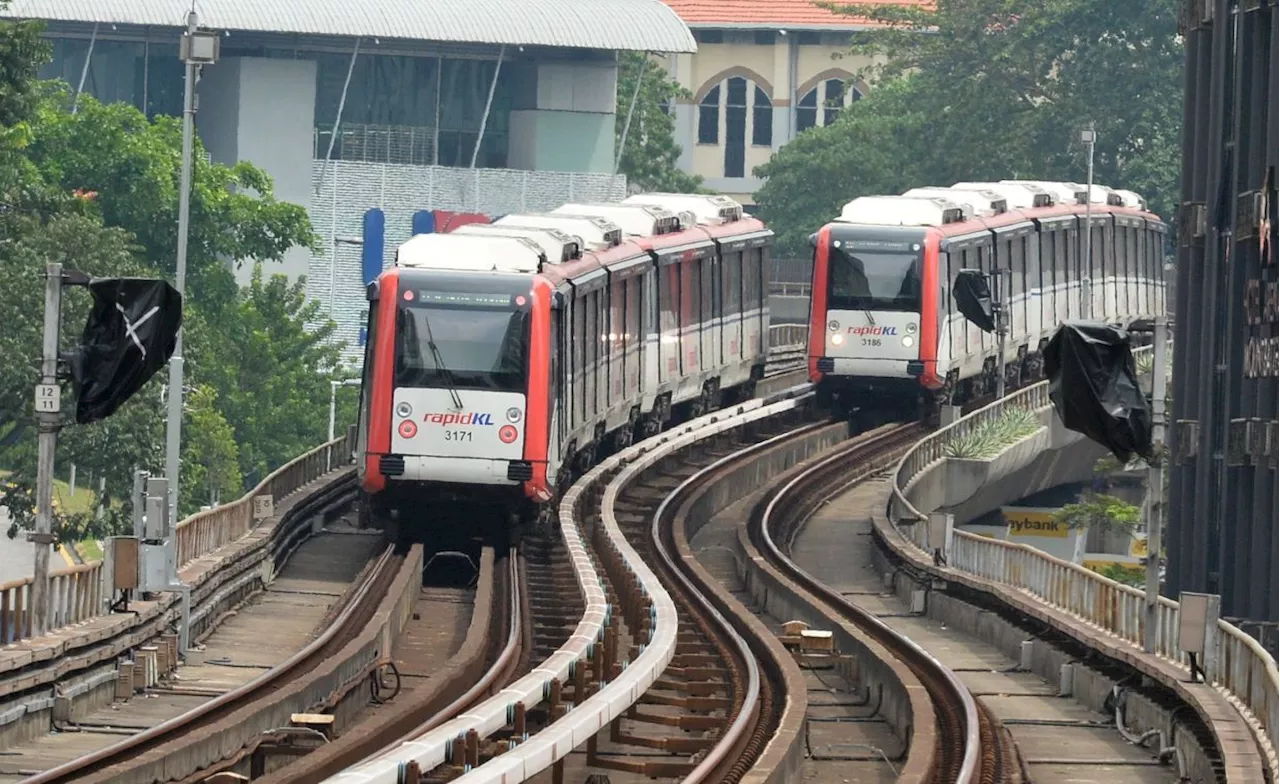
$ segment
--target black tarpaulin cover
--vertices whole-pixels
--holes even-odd
[[[1065,426],[1108,448],[1122,463],[1127,463],[1135,453],[1149,460],[1152,456],[1151,413],[1145,394],[1138,385],[1133,358],[1126,332],[1107,325],[1093,322],[1068,322],[1060,325],[1044,350],[1045,373],[1049,378],[1049,396]]]
[[[86,424],[108,418],[167,362],[173,353],[182,317],[182,296],[164,280],[129,278],[94,279],[89,285],[94,303],[72,363],[72,372],[78,396],[76,415],[77,424]]]
[[[990,333],[994,331],[995,326],[990,288],[984,275],[979,270],[968,269],[959,271],[953,289],[953,296],[960,311],[968,320],[984,332]]]

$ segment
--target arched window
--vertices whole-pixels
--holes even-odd
[[[816,86],[805,94],[798,102],[796,110],[796,130],[797,134],[816,126],[825,126],[831,124],[846,105],[861,98],[862,94],[857,88],[850,86],[846,88],[844,80],[837,78],[831,78]],[[821,111],[819,111],[819,97],[821,93]]]
[[[720,105],[720,86],[718,85],[708,91],[699,106],[698,139],[698,144],[717,144],[719,137]]]
[[[748,137],[753,146],[772,147],[773,106],[768,92],[745,77],[731,76],[708,90],[698,106],[698,144],[719,144],[721,123],[723,118],[725,154],[724,177],[745,177],[745,148]]]

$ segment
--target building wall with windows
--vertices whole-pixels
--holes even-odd
[[[318,253],[296,247],[266,272],[307,278],[307,293],[338,326],[337,337],[348,344],[347,360],[359,362],[359,337],[366,305],[361,260],[362,217],[369,208],[379,208],[386,214],[384,265],[392,262],[396,245],[410,237],[412,214],[423,209],[496,214],[549,210],[565,202],[624,198],[626,177],[613,174],[617,58],[612,51],[508,48],[499,68],[499,47],[472,46],[398,51],[366,41],[352,63],[353,42],[233,33],[223,39],[218,63],[203,68],[198,83],[197,131],[211,160],[230,164],[247,159],[273,177],[276,198],[306,206],[321,244]],[[39,75],[62,80],[105,102],[126,102],[152,116],[182,114],[183,69],[173,31],[97,37],[49,25],[54,57]],[[253,266],[245,263],[236,272],[245,284]]]
[[[782,32],[778,29],[715,29],[701,26],[694,30],[699,52],[666,57],[661,60],[673,78],[693,94],[676,102],[677,142],[682,146],[681,168],[704,178],[706,186],[750,204],[761,181],[752,174],[755,167],[768,161],[775,151],[809,128],[832,122],[841,108],[865,94],[867,85],[855,77],[871,60],[847,55],[852,30]]]

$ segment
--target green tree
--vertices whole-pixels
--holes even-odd
[[[243,491],[238,450],[234,430],[215,405],[217,394],[210,386],[197,386],[184,401],[185,414],[183,431],[185,435],[181,476],[180,512],[184,515],[192,513],[202,505],[214,505],[239,498]]]
[[[807,131],[755,172],[769,180],[757,194],[763,219],[782,230],[783,251],[805,252],[804,238],[838,213],[840,205],[862,194],[893,193],[921,185],[948,185],[959,180],[1040,179],[1083,181],[1086,149],[1078,142],[1078,129],[1096,122],[1095,181],[1141,192],[1156,212],[1171,218],[1177,197],[1182,94],[1182,51],[1177,37],[1175,0],[1123,4],[1102,0],[1046,0],[1031,5],[1017,0],[941,0],[931,5],[829,5],[838,12],[867,18],[883,25],[860,34],[851,52],[873,57],[876,64],[859,75],[873,84],[870,94],[843,111],[835,124]]]
[[[666,109],[673,110],[676,98],[691,98],[689,92],[667,75],[666,71],[642,53],[627,52],[621,55],[618,75],[616,121],[616,144],[621,153],[619,172],[627,176],[629,185],[651,192],[695,192],[700,189],[702,178],[683,171],[676,165],[682,150],[674,138],[674,117]],[[623,135],[634,95],[635,102],[624,148]]]
[[[319,302],[306,300],[304,279],[291,285],[280,274],[265,280],[260,262],[254,268],[250,285],[243,289],[232,318],[220,325],[218,330],[193,334],[193,342],[218,341],[217,352],[222,361],[192,368],[193,383],[208,384],[219,390],[219,407],[233,427],[239,448],[239,468],[250,486],[273,469],[321,443],[326,436],[330,377],[338,365],[343,345],[331,339],[336,325],[320,316]]]
[[[75,115],[70,112],[72,96],[64,82],[47,83],[33,126],[33,139],[27,153],[48,181],[67,191],[78,189],[94,191],[105,223],[131,231],[158,274],[173,278],[176,255],[178,197],[182,134],[180,118],[161,116],[150,119],[128,103],[104,104],[87,95],[80,95]],[[275,200],[271,178],[248,161],[231,166],[206,161],[197,136],[193,156],[187,287],[197,305],[211,309],[234,300],[236,287],[226,259],[238,265],[246,260],[279,261],[292,246],[317,247],[305,207]]]
[[[140,275],[146,268],[135,256],[137,250],[127,232],[102,226],[95,217],[70,213],[43,220],[33,215],[9,221],[0,260],[0,275],[6,282],[0,289],[0,313],[5,313],[5,327],[0,332],[0,444],[10,440],[5,435],[22,435],[0,451],[0,464],[13,471],[8,487],[0,496],[0,504],[9,506],[16,526],[30,527],[34,508],[35,430],[31,425],[31,391],[37,380],[40,364],[45,264],[55,261],[98,277]],[[106,479],[106,490],[98,499],[107,514],[55,515],[55,533],[68,542],[108,534],[121,522],[117,500],[124,497],[131,486],[133,469],[155,466],[162,458],[160,448],[163,417],[157,379],[153,379],[108,419],[86,426],[71,425],[74,409],[70,385],[64,385],[64,428],[59,436],[58,465],[75,462],[82,470]],[[64,288],[61,324],[63,350],[69,349],[80,335],[90,308],[90,296],[83,288]]]

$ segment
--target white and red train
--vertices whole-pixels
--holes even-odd
[[[370,309],[356,452],[359,479],[369,512],[384,517],[416,505],[443,501],[478,524],[477,507],[487,507],[498,530],[517,531],[546,511],[573,474],[593,465],[603,449],[625,447],[637,437],[658,432],[674,417],[694,416],[719,406],[723,394],[751,395],[768,357],[768,287],[772,233],[727,197],[645,193],[608,204],[566,204],[549,213],[508,215],[490,224],[473,224],[450,233],[416,235],[398,248],[395,264],[368,287]],[[426,536],[447,534],[443,503],[418,519],[441,524]]]
[[[1059,322],[1085,318],[1119,325],[1147,319],[1165,311],[1165,225],[1133,192],[1052,182],[1006,181],[958,183],[950,188],[918,188],[897,196],[861,197],[845,205],[840,216],[811,237],[814,253],[808,358],[809,374],[822,400],[844,410],[889,408],[934,419],[943,405],[960,404],[993,391],[1001,370],[1010,389],[1041,374],[1040,354]],[[962,316],[951,295],[956,276],[964,268],[999,274],[1007,308],[1005,354],[998,358],[996,335],[979,330]],[[1091,227],[1091,250],[1085,250],[1086,219]]]

